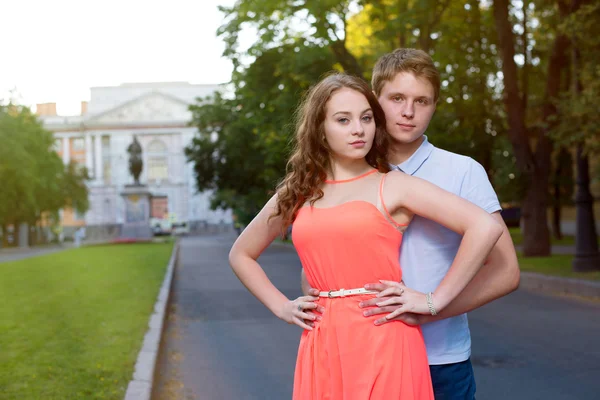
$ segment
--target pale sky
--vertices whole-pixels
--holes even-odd
[[[0,98],[8,99],[10,90],[16,89],[20,96],[19,103],[32,106],[44,102],[56,102],[59,115],[79,114],[81,100],[89,100],[89,88],[95,86],[110,86],[128,82],[186,81],[192,83],[221,83],[229,81],[232,69],[231,62],[221,57],[224,45],[215,35],[224,17],[217,9],[217,5],[233,5],[234,0],[0,0]]]

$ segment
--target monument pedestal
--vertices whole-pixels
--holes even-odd
[[[124,190],[121,194],[125,201],[125,210],[124,221],[121,232],[120,239],[136,239],[145,240],[152,239],[153,235],[150,223],[150,202],[151,194],[146,185],[126,185]]]

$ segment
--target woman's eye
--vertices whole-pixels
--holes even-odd
[[[368,115],[366,116],[364,116],[363,119],[365,122],[370,122],[373,118],[372,116]]]
[[[349,120],[346,118],[341,118],[337,120],[339,121],[337,122],[343,123],[347,123]]]

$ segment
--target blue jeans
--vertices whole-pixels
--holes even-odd
[[[433,386],[435,400],[475,400],[476,387],[472,365],[470,359],[462,362],[442,365],[431,365],[430,370]]]

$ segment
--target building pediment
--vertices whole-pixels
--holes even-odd
[[[88,121],[97,124],[149,123],[188,122],[192,116],[188,108],[188,104],[183,101],[168,95],[158,92],[151,92],[129,101],[103,113],[90,117]]]

